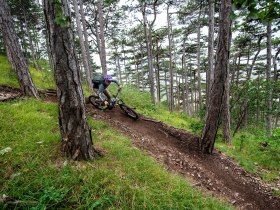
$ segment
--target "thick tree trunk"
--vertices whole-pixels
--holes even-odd
[[[213,0],[209,0],[208,2],[209,16],[208,25],[209,29],[208,34],[208,69],[206,73],[206,113],[208,109],[208,107],[207,109],[209,103],[210,97],[209,99],[211,84],[213,83],[214,75],[214,33],[214,23],[215,5],[215,1]]]
[[[10,15],[10,10],[5,0],[0,0],[0,28],[2,32],[3,36],[3,39],[9,56],[8,57],[9,61],[15,69],[17,74],[17,76],[22,92],[27,96],[31,96],[39,99],[39,95],[37,90],[33,82],[26,62],[22,52],[21,49],[15,30],[14,25],[11,14]]]
[[[91,93],[93,94],[93,87],[91,73],[89,67],[89,59],[87,56],[85,44],[84,38],[82,30],[80,13],[79,10],[77,2],[77,0],[73,0],[74,7],[75,13],[76,22],[77,28],[80,44],[81,49],[83,66],[85,71],[88,87]]]
[[[50,46],[54,63],[55,78],[57,86],[57,92],[59,112],[59,122],[62,141],[62,150],[65,155],[72,158],[74,160],[86,160],[94,158],[97,154],[92,145],[91,132],[87,122],[84,97],[81,82],[81,80],[77,65],[74,44],[73,33],[69,27],[70,23],[65,23],[65,25],[58,25],[55,20],[62,9],[64,16],[69,16],[70,11],[66,0],[61,1],[62,5],[58,4],[54,1],[44,0],[44,12],[46,20],[49,44]]]
[[[270,88],[271,86],[271,32],[271,23],[270,21],[267,25],[267,60],[266,73],[267,91],[267,112],[266,117],[267,133],[269,136],[272,135],[272,113],[271,115],[272,107],[272,88]]]
[[[105,76],[107,73],[106,54],[105,42],[104,29],[104,25],[103,8],[103,0],[98,0],[98,10],[99,22],[100,28],[99,26],[100,38],[100,56],[101,62],[102,72]]]
[[[209,104],[209,109],[206,118],[206,120],[202,134],[200,145],[202,152],[211,154],[213,150],[217,132],[222,109],[222,101],[224,97],[225,93],[225,85],[227,80],[228,70],[229,49],[230,31],[230,17],[232,0],[222,0],[221,5],[221,12],[219,28],[219,38],[216,58],[215,73],[214,79],[213,83],[211,87],[211,98]]]

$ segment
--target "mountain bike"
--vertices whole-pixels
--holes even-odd
[[[107,106],[105,106],[103,101],[97,96],[92,95],[90,96],[89,97],[89,101],[94,107],[98,109],[103,110],[109,109],[110,110],[119,106],[124,113],[129,117],[136,120],[139,118],[138,114],[131,108],[124,103],[123,100],[118,97],[119,93],[120,93],[120,89],[118,89],[117,94],[113,96],[109,101],[108,99],[109,105]]]

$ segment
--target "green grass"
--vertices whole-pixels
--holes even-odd
[[[152,158],[137,149],[131,144],[131,140],[119,134],[106,124],[89,119],[95,146],[105,151],[105,156],[88,162],[75,162],[62,157],[59,149],[60,145],[60,136],[57,117],[57,105],[32,99],[27,100],[9,102],[0,104],[0,131],[1,135],[0,146],[0,151],[9,146],[12,150],[1,155],[0,164],[0,193],[14,198],[22,202],[15,208],[22,209],[142,209],[230,209],[229,205],[220,202],[194,189],[181,177],[168,172]],[[0,208],[7,209],[11,207],[1,203]]]
[[[8,61],[6,56],[4,56],[0,55],[0,84],[3,85],[11,86],[15,87],[19,87],[19,85],[16,77],[16,73],[12,68]]]
[[[37,70],[32,67],[29,67],[30,72],[34,83],[37,88],[42,89],[50,89],[50,88],[54,89],[55,87],[54,79],[53,78],[53,74],[50,70],[47,63],[43,61],[41,61],[42,70],[40,71]],[[19,82],[18,84],[17,76],[15,71],[8,62],[7,57],[0,55],[0,85],[6,85],[8,86],[19,87]]]

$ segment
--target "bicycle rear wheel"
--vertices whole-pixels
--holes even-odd
[[[91,95],[90,97],[89,95],[89,101],[94,107],[98,109],[102,109],[102,107],[98,100],[100,99],[96,96]]]
[[[122,111],[129,117],[136,120],[137,119],[139,118],[138,114],[132,109],[125,105],[125,104],[121,104],[119,105]]]

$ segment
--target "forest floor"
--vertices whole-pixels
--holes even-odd
[[[272,190],[270,185],[265,183],[259,178],[247,172],[243,169],[232,159],[219,151],[215,150],[212,155],[202,154],[199,149],[198,142],[199,137],[180,129],[175,128],[153,119],[142,116],[137,120],[129,119],[118,107],[112,110],[101,111],[88,104],[87,109],[88,114],[96,120],[104,121],[108,123],[117,130],[125,135],[130,137],[135,146],[154,158],[164,166],[169,171],[179,174],[185,178],[195,186],[213,195],[229,202],[238,209],[265,209],[274,210],[279,209],[280,203],[280,197],[272,195]],[[0,86],[0,101],[4,101],[21,95],[17,89]],[[55,97],[47,97],[47,100],[56,101]]]

